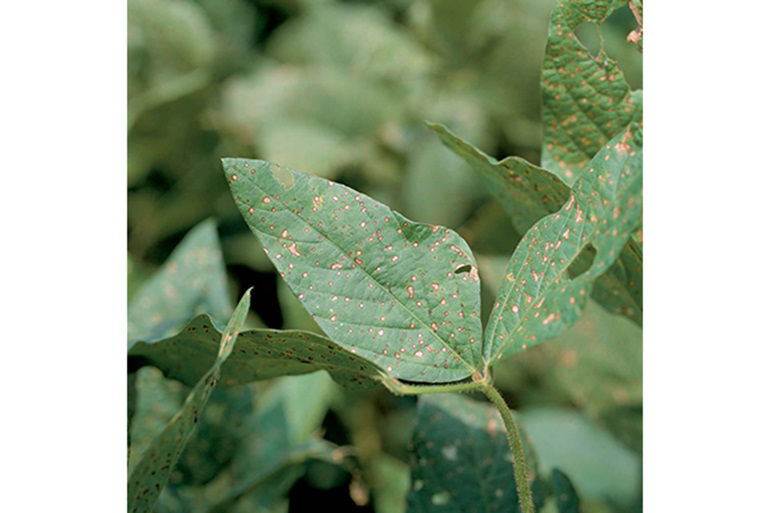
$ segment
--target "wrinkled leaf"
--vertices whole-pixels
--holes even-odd
[[[281,275],[321,328],[341,346],[379,365],[396,378],[425,382],[444,382],[465,378],[480,369],[481,339],[479,284],[477,266],[465,241],[449,229],[410,221],[388,207],[348,187],[263,161],[226,158],[223,163],[228,182],[241,213]]]
[[[519,504],[511,456],[504,425],[498,411],[491,405],[471,400],[459,395],[449,394],[421,395],[418,400],[418,420],[413,437],[414,453],[412,464],[412,486],[409,494],[407,511],[411,513],[426,512],[476,512],[519,513]],[[525,443],[530,483],[536,478],[536,463],[529,444]]]
[[[286,330],[259,329],[240,331],[238,346],[221,368],[223,384],[236,385],[285,375],[302,374],[326,369],[342,385],[373,387],[379,382],[382,371],[378,366],[347,350],[324,336],[297,330]],[[129,356],[140,356],[146,358],[147,362],[161,369],[166,375],[191,386],[206,372],[212,357],[216,354],[221,333],[207,315],[200,315],[190,321],[188,325],[174,336],[151,343],[137,342],[129,352]]]
[[[197,383],[187,398],[181,410],[172,418],[164,429],[153,441],[129,476],[128,489],[128,511],[133,512],[151,512],[158,497],[198,422],[199,417],[220,377],[220,368],[230,355],[247,316],[250,303],[250,289],[244,295],[235,310],[222,335],[215,361],[203,377]]]
[[[569,185],[574,182],[588,163],[606,142],[623,130],[631,122],[641,117],[641,90],[633,95],[618,65],[602,48],[594,58],[574,33],[576,28],[586,22],[601,24],[614,10],[626,4],[626,0],[563,0],[554,8],[551,19],[542,75],[543,118],[544,134],[541,165],[562,177]]]
[[[495,159],[458,137],[441,124],[428,124],[446,146],[462,158],[481,175],[490,192],[494,194],[511,218],[516,232],[524,233],[536,222],[547,215],[559,210],[569,197],[571,189],[560,178],[549,171],[534,165],[519,157],[511,157],[501,160]],[[633,240],[629,240],[620,257],[607,272],[598,277],[591,295],[609,311],[626,316],[641,324],[642,316],[642,269],[641,250]],[[586,266],[587,254],[581,254],[582,266]]]
[[[228,291],[224,264],[214,221],[207,220],[194,227],[175,249],[163,265],[133,296],[128,308],[128,343],[129,350],[140,339],[146,342],[158,340],[176,332],[196,314],[207,313],[218,323],[224,323],[232,311],[232,305]]]
[[[559,211],[542,219],[527,232],[513,254],[486,329],[484,350],[487,361],[491,362],[539,343],[564,331],[577,320],[591,292],[593,282],[611,266],[640,221],[642,202],[642,134],[639,125],[632,125],[627,132],[619,134],[596,155],[586,172],[574,185],[569,199]],[[582,252],[588,253],[590,265],[578,270],[577,276],[571,277],[568,270],[573,262],[583,264],[578,258]]]

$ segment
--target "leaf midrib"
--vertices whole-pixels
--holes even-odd
[[[464,363],[472,373],[476,370],[475,366],[468,362],[457,353],[454,348],[443,339],[437,335],[435,331],[427,325],[408,308],[382,284],[374,278],[362,264],[357,267],[385,293],[392,298],[411,317],[418,321],[421,326],[435,338],[455,356],[460,361]],[[293,211],[284,201],[280,201],[283,210],[290,213],[302,221],[304,225],[310,228],[334,246],[342,255],[346,255],[345,250],[329,237],[303,218]],[[269,192],[262,188],[259,183],[249,176],[249,181],[255,185],[262,193],[270,196]],[[269,165],[266,161],[260,161],[263,163]],[[250,222],[248,226],[254,226]],[[261,233],[266,233],[259,230],[257,230]],[[264,174],[264,169],[260,171]],[[393,211],[388,206],[387,209]],[[329,338],[334,338],[330,334]],[[342,187],[346,186],[338,184]]]
[[[542,289],[542,283],[537,290],[536,297],[527,307],[523,308],[522,314],[519,316],[519,320],[510,331],[510,335],[503,339],[496,354],[502,354],[516,335],[516,331],[522,324],[526,316],[543,296],[539,295]],[[586,246],[592,242],[590,240],[586,240],[565,264],[562,269],[551,282],[543,295],[547,294],[553,287],[556,280],[560,278],[566,273],[570,266]],[[495,323],[491,330],[490,341],[490,345],[494,347],[494,338],[500,321],[495,318]],[[500,302],[500,309],[510,299],[513,294],[515,282],[513,282],[509,293],[505,296],[505,300]],[[582,236],[585,231],[586,222],[581,224],[582,228],[578,239],[582,239]],[[494,356],[490,355],[490,363],[494,360]],[[549,216],[555,216],[558,212]],[[545,281],[545,273],[542,279]],[[567,223],[571,227],[571,223]]]

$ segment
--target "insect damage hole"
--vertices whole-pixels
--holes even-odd
[[[595,248],[592,244],[589,244],[584,247],[573,261],[572,261],[567,270],[568,275],[570,278],[574,278],[586,272],[592,265],[597,252]]]
[[[457,274],[470,272],[473,266],[469,264],[465,264],[460,266],[454,270],[454,273]]]
[[[590,22],[584,22],[574,29],[574,33],[577,38],[588,51],[591,56],[595,57],[599,54],[602,45],[600,28],[596,23]]]

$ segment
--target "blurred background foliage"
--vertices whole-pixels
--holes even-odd
[[[227,156],[262,158],[344,183],[388,204],[411,219],[455,228],[470,244],[480,265],[484,316],[488,315],[507,261],[518,240],[503,209],[484,190],[471,169],[442,146],[423,121],[440,122],[495,157],[518,155],[538,164],[541,140],[539,80],[552,2],[540,0],[128,0],[128,295],[151,274],[192,227],[209,216],[217,221],[233,298],[254,285],[252,325],[319,330],[274,271],[232,202],[218,159]],[[341,390],[322,373],[217,390],[156,511],[303,511],[312,508],[390,513],[404,510],[415,399],[395,397],[383,391],[353,393]],[[568,333],[496,366],[496,379],[510,405],[520,410],[545,470],[557,465],[573,479],[586,512],[641,511],[642,388],[640,328],[591,304],[582,318]],[[185,398],[186,387],[145,366],[134,377],[138,392],[130,438],[140,449],[159,431]],[[577,33],[591,51],[602,45],[618,61],[632,88],[641,88],[641,56],[624,38],[636,26],[629,8],[618,10],[600,29],[586,23]],[[284,412],[268,414],[272,405]]]

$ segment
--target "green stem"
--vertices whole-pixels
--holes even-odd
[[[417,395],[435,393],[464,392],[477,391],[483,388],[484,383],[478,382],[469,382],[431,385],[413,385],[405,384],[393,378],[383,379],[383,383],[390,392],[399,395]]]
[[[526,459],[518,428],[509,408],[500,394],[492,385],[490,373],[485,372],[484,376],[474,376],[474,380],[469,382],[429,385],[409,385],[389,376],[383,377],[382,382],[391,392],[401,395],[413,395],[433,393],[462,392],[480,391],[484,393],[499,411],[505,426],[512,455],[515,479],[519,500],[523,513],[536,513],[528,480]]]
[[[523,513],[534,513],[535,509],[528,481],[526,459],[518,428],[511,413],[504,399],[491,383],[486,383],[480,389],[496,407],[500,413],[507,431],[508,439],[513,458],[513,464],[516,484],[518,495]]]

